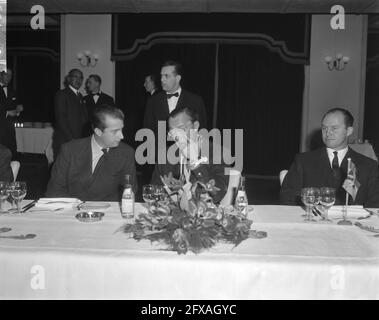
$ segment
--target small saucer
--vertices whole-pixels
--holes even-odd
[[[78,204],[78,209],[81,210],[88,211],[97,210],[101,210],[109,208],[111,206],[110,203],[106,202],[85,202],[79,205]]]
[[[79,221],[84,222],[96,222],[101,220],[104,215],[104,213],[102,212],[97,212],[90,211],[86,212],[81,212],[75,215],[75,216]]]

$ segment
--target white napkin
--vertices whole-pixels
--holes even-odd
[[[365,210],[362,206],[354,205],[356,206],[348,206],[347,209],[347,218],[356,219],[360,217],[366,217],[370,215],[370,213]],[[342,218],[343,206],[333,206],[333,207],[329,209],[328,214],[329,218],[333,218],[335,219]]]
[[[76,198],[40,198],[36,204],[33,211],[44,210],[58,211],[59,210],[72,209],[72,208],[80,203],[80,200]]]

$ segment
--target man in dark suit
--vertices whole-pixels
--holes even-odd
[[[12,156],[12,154],[10,150],[4,146],[0,144],[0,181],[5,181],[9,182],[13,181],[13,175],[12,170],[10,164]]]
[[[324,116],[322,120],[322,136],[325,147],[309,152],[298,154],[283,182],[280,194],[280,200],[281,204],[292,205],[301,205],[300,196],[301,188],[306,187],[332,187],[336,189],[336,204],[344,204],[346,192],[342,187],[347,175],[348,157],[353,162],[356,168],[356,178],[360,185],[356,195],[355,202],[349,195],[349,204],[363,205],[366,207],[379,207],[379,185],[378,164],[373,160],[354,151],[348,147],[348,137],[353,133],[353,117],[349,111],[339,108],[335,108],[328,111]]]
[[[104,104],[111,105],[115,105],[114,100],[111,96],[101,91],[101,89],[100,89],[102,81],[100,76],[95,74],[91,74],[86,81],[87,91],[88,91],[88,95],[84,97],[84,102],[86,106],[89,117],[90,118],[92,113],[96,106],[98,106]]]
[[[212,179],[215,185],[219,190],[211,193],[214,203],[219,203],[225,195],[228,187],[229,176],[225,174],[226,165],[221,160],[218,164],[213,156],[213,145],[205,143],[198,132],[199,127],[198,114],[189,108],[176,109],[170,114],[168,122],[169,122],[170,135],[173,139],[178,147],[182,160],[182,173],[184,177],[187,174],[191,183],[199,181],[207,185]],[[155,169],[152,178],[152,184],[163,185],[161,177],[167,176],[171,173],[172,177],[178,180],[180,177],[180,163],[176,162],[177,158],[168,152],[167,163],[161,164],[159,163],[155,165]],[[203,149],[208,146],[209,150]]]
[[[83,73],[77,69],[72,69],[68,74],[66,78],[67,85],[65,89],[58,91],[55,97],[55,120],[54,145],[54,154],[57,155],[62,144],[71,140],[81,138],[85,136],[86,125],[88,120],[88,115],[84,104],[82,95],[79,90],[83,82]]]
[[[137,192],[137,184],[134,155],[134,150],[129,146],[121,142],[123,138],[122,132],[124,116],[121,110],[113,106],[105,105],[101,105],[94,110],[92,120],[93,132],[92,136],[72,141],[62,145],[61,151],[52,169],[52,173],[51,178],[48,184],[46,195],[48,197],[76,197],[84,201],[120,201],[125,175],[130,175],[134,192]]]
[[[173,110],[188,107],[194,110],[199,116],[200,128],[207,128],[207,117],[203,99],[199,96],[186,90],[181,88],[180,83],[182,75],[182,68],[179,62],[172,61],[166,61],[161,68],[161,83],[163,91],[150,97],[147,102],[144,118],[144,127],[152,130],[157,134],[158,121],[166,121],[169,115]]]
[[[0,93],[0,143],[7,147],[11,151],[13,159],[16,157],[17,149],[15,131],[14,124],[15,118],[19,116],[23,109],[22,105],[18,103],[15,92],[9,85],[12,79],[13,74],[9,67],[7,70],[0,73],[0,86],[1,84]]]

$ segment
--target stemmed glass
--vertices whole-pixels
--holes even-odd
[[[150,208],[153,202],[154,204],[155,200],[155,189],[154,185],[148,184],[143,186],[142,194],[143,196],[143,200],[148,204],[148,208]]]
[[[11,192],[11,195],[15,202],[17,206],[17,213],[20,214],[21,212],[21,203],[22,201],[25,197],[27,193],[27,189],[26,182],[19,181],[21,182],[14,182],[14,187]]]
[[[10,183],[4,181],[0,181],[0,212],[3,213],[8,211],[6,209],[5,211],[4,205],[9,196],[8,184]]]
[[[313,219],[312,212],[313,207],[318,204],[320,192],[318,188],[310,187],[306,188],[302,188],[301,191],[301,197],[302,201],[306,207],[307,209],[307,215],[304,221],[309,222],[313,222],[317,220]]]
[[[336,199],[335,190],[334,188],[324,187],[323,186],[320,190],[320,203],[324,208],[324,221],[327,222],[331,222],[331,221],[328,217],[328,211],[334,204]]]

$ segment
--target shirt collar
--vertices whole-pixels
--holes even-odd
[[[104,149],[99,145],[94,137],[94,135],[92,135],[91,139],[91,143],[92,153],[95,154],[101,154],[103,153],[102,149]]]
[[[348,147],[343,148],[345,149],[337,150],[329,148],[326,148],[328,156],[329,160],[330,158],[331,163],[334,157],[334,152],[337,151],[337,155],[339,162],[339,166],[346,155],[348,151]]]
[[[73,87],[70,85],[69,84],[69,88],[77,95],[78,94],[78,90]]]

